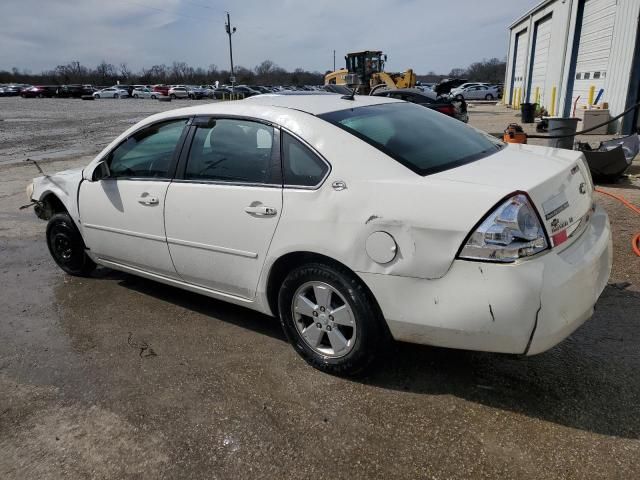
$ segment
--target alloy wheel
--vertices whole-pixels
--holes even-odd
[[[326,357],[337,358],[346,356],[354,347],[357,336],[357,329],[353,310],[343,296],[333,287],[327,283],[315,281],[305,283],[299,287],[293,296],[291,308],[295,326],[302,339],[315,352]]]

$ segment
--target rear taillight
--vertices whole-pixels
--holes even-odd
[[[451,116],[455,115],[455,107],[452,105],[443,105],[435,107],[437,108],[435,109],[441,113]]]
[[[516,193],[495,208],[476,228],[467,239],[459,254],[459,258],[464,259],[500,262],[505,263],[513,262],[522,258],[529,257],[549,248],[547,238],[536,210],[526,195],[522,193]]]

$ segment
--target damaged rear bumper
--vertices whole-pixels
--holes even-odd
[[[597,208],[587,229],[570,247],[560,252],[551,251],[526,261],[511,265],[455,260],[446,275],[439,279],[430,280],[379,274],[359,273],[378,301],[393,337],[397,340],[452,348],[531,355],[545,351],[563,340],[592,315],[594,306],[609,277],[612,259],[611,234],[607,215],[601,208]]]

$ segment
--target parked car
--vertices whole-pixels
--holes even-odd
[[[374,96],[379,96],[393,98],[410,102],[415,103],[455,118],[465,123],[469,121],[466,102],[463,100],[459,101],[438,97],[431,89],[423,90],[416,88],[409,88],[405,89],[379,90],[374,93]]]
[[[493,100],[498,98],[499,94],[497,88],[484,85],[478,85],[474,86],[469,86],[462,90],[451,91],[450,97],[460,100]]]
[[[163,96],[168,96],[169,94],[169,90],[171,87],[167,85],[154,85],[152,89],[153,91],[158,93]]]
[[[93,94],[95,99],[106,98],[112,98],[116,99],[121,98],[125,98],[129,96],[128,91],[117,86],[114,86],[99,90]]]
[[[215,97],[214,93],[216,89],[216,87],[212,85],[200,85],[198,88],[202,89],[203,93],[203,97],[209,98],[213,99]]]
[[[260,95],[262,93],[251,88],[247,86],[243,85],[240,85],[238,86],[233,87],[233,92],[236,94],[240,94],[244,96],[246,98],[256,95]]]
[[[0,96],[18,96],[20,95],[22,90],[30,87],[31,86],[13,85],[5,85],[0,93]]]
[[[168,90],[168,94],[172,99],[176,99],[180,98],[183,99],[187,98],[191,98],[191,92],[189,88],[185,86],[173,86]]]
[[[188,86],[188,94],[189,98],[196,100],[207,98],[213,98],[213,90],[206,87],[196,86]]]
[[[498,98],[502,98],[503,92],[503,84],[500,83],[500,84],[489,85],[494,88],[495,88],[498,94]]]
[[[232,88],[223,87],[221,87],[214,90],[213,93],[214,98],[217,99],[229,98],[232,93],[233,93],[231,89]]]
[[[160,94],[148,88],[144,87],[145,88],[137,88],[133,90],[132,95],[133,98],[137,99],[141,98],[142,99],[157,99]]]
[[[96,90],[90,85],[82,85],[77,84],[73,85],[64,85],[60,86],[57,90],[57,96],[60,98],[80,98],[86,95],[92,95]]]
[[[20,94],[23,98],[51,98],[57,95],[58,86],[37,85],[32,87],[28,88],[22,90]]]
[[[450,94],[454,94],[455,93],[464,91],[464,90],[469,87],[482,85],[487,86],[490,84],[479,82],[466,82],[466,83],[451,89]]]
[[[612,263],[611,232],[606,212],[594,202],[593,185],[582,152],[508,143],[418,105],[379,96],[301,95],[262,95],[240,102],[220,102],[158,113],[132,126],[106,147],[87,167],[36,178],[27,188],[28,199],[37,202],[36,214],[47,220],[46,240],[53,259],[67,274],[88,275],[99,264],[280,317],[281,325],[296,351],[314,367],[336,374],[359,374],[380,353],[389,338],[446,347],[531,355],[545,351],[564,339],[592,315],[594,305],[607,283]]]
[[[438,96],[442,96],[450,93],[451,90],[467,82],[467,79],[444,79],[434,86],[434,90]]]

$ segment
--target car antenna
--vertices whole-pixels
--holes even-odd
[[[354,87],[351,93],[346,95],[344,95],[340,98],[342,99],[354,101],[356,99],[354,98],[357,90],[357,86],[355,87]]]

